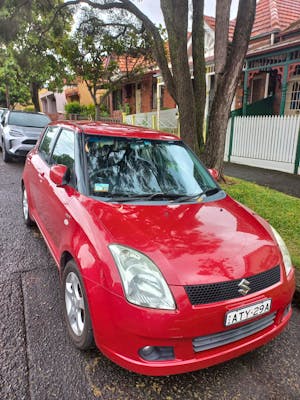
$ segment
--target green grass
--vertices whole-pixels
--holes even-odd
[[[290,252],[294,266],[300,269],[300,199],[293,197],[271,189],[238,179],[229,177],[227,184],[222,184],[223,189],[231,196],[235,199],[253,210],[269,222],[280,234],[284,240]]]

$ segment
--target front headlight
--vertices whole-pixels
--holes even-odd
[[[128,301],[139,306],[151,308],[172,310],[176,309],[174,300],[166,281],[157,267],[150,259],[141,253],[133,249],[119,245],[110,245],[109,248],[113,256],[121,276],[126,297]]]
[[[286,272],[287,277],[288,275],[292,269],[292,264],[289,252],[285,243],[279,233],[271,226],[272,231],[276,239],[278,245],[281,251]]]

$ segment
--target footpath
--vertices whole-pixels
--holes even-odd
[[[257,184],[262,186],[266,186],[273,189],[295,197],[300,198],[300,175],[289,174],[278,171],[269,170],[236,164],[228,163],[224,163],[224,169],[225,175],[243,179],[247,181],[253,182]],[[300,308],[300,270],[296,268],[296,291],[294,297],[294,303]],[[300,215],[299,217],[299,224],[300,222]]]

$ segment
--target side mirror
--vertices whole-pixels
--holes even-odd
[[[220,179],[219,178],[219,171],[216,169],[208,169],[209,172],[212,177],[216,180]]]
[[[61,187],[67,185],[69,181],[70,177],[70,171],[67,166],[58,164],[51,167],[50,172],[50,178],[53,183],[57,185],[55,186]]]

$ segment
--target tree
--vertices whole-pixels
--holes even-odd
[[[192,0],[192,14],[193,60],[192,65],[189,64],[187,49],[188,10],[189,0],[160,0],[168,35],[169,53],[171,64],[171,70],[168,64],[168,55],[165,50],[165,44],[158,27],[130,0],[69,0],[65,5],[77,5],[81,3],[87,4],[92,8],[104,11],[118,10],[126,10],[138,18],[152,39],[152,46],[153,54],[161,71],[168,90],[178,106],[179,110],[182,137],[191,148],[198,153],[203,149],[203,120],[205,101],[205,73],[204,50],[203,7],[204,0]],[[216,167],[222,171],[225,137],[230,107],[238,81],[247,48],[254,19],[256,4],[256,0],[240,1],[239,5],[235,31],[232,43],[228,43],[229,12],[231,0],[217,0],[216,7],[216,21],[215,62],[217,70],[217,79],[214,98],[212,102],[208,132],[208,139],[204,149],[203,158],[208,167]]]
[[[19,27],[25,20],[29,20],[31,15],[32,0],[2,0],[0,10],[0,40],[6,43],[14,39],[17,35]]]
[[[21,72],[18,66],[13,59],[9,53],[7,49],[1,49],[0,54],[0,105],[9,108],[14,108],[15,104],[18,103],[25,105],[30,101],[30,94],[28,85],[22,80],[21,76]]]
[[[110,22],[105,22],[93,10],[83,9],[81,16],[81,21],[76,31],[63,42],[61,53],[68,61],[70,68],[74,71],[75,75],[83,80],[86,84],[96,109],[96,120],[100,115],[100,109],[111,92],[121,87],[123,83],[135,79],[143,73],[145,64],[149,58],[150,49],[148,44],[149,40],[144,30],[142,30],[126,15],[119,16],[118,21]],[[100,96],[101,89],[104,94]]]
[[[17,31],[6,46],[7,51],[11,54],[15,64],[15,68],[19,70],[20,81],[26,81],[31,94],[31,99],[36,111],[40,111],[38,92],[46,84],[50,90],[61,88],[67,75],[66,66],[63,59],[57,54],[57,50],[66,31],[70,30],[71,26],[71,14],[69,10],[63,9],[56,13],[56,18],[52,22],[56,7],[64,3],[62,0],[49,0],[46,2],[40,2],[37,0],[24,0],[22,4],[17,0],[13,0],[5,2],[5,8],[1,9],[2,14],[6,12],[13,19],[17,19]],[[16,6],[18,3],[25,14],[24,19],[19,19],[19,11]],[[0,37],[3,41],[3,36],[0,30]],[[52,21],[50,29],[49,26],[50,20]]]

